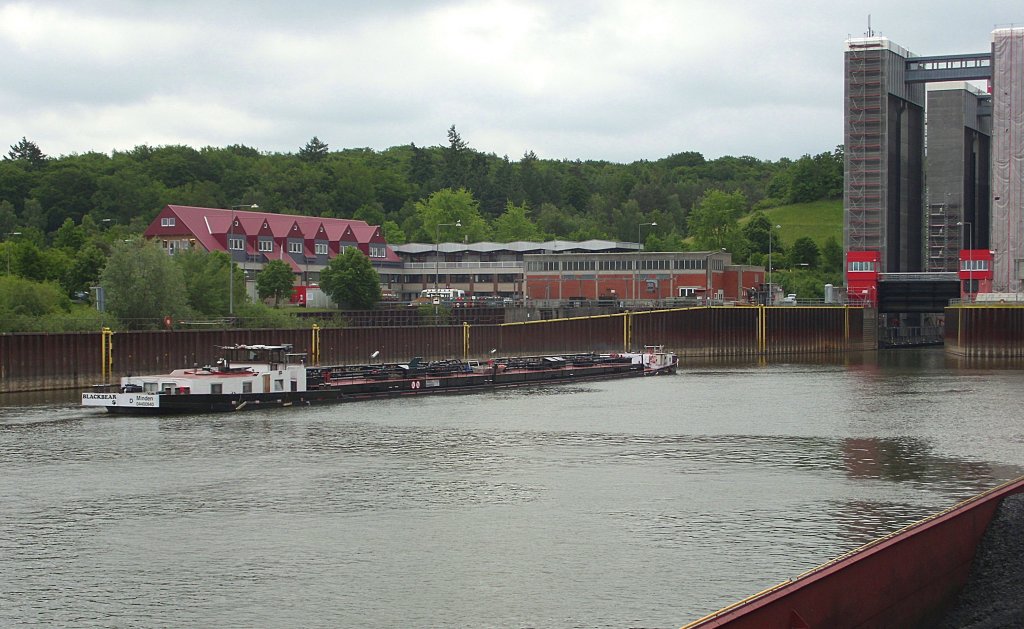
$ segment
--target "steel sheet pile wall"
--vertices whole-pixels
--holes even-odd
[[[119,333],[114,336],[114,374],[153,372],[158,373],[185,366],[210,364],[220,356],[217,345],[249,344],[292,344],[294,352],[309,354],[312,362],[312,331],[308,329],[289,329],[285,330],[214,330],[208,331]],[[319,330],[319,364],[329,364],[405,361],[415,356],[431,359],[458,357],[463,355],[463,326],[442,326],[438,327],[376,328],[328,328]],[[380,352],[376,358],[369,358],[376,351]]]
[[[683,356],[732,356],[757,355],[759,351],[759,318],[762,308],[752,307],[737,308],[725,307],[702,308],[698,307],[636,314],[633,318],[634,345],[640,347],[644,345],[663,345]]]
[[[426,304],[419,306],[411,306],[402,304],[385,309],[343,311],[337,314],[347,327],[394,327],[430,325],[433,315],[432,305]],[[452,325],[460,324],[466,322],[473,324],[499,324],[505,322],[506,308],[473,306],[465,307],[455,307],[441,306],[439,310],[439,316]],[[299,311],[298,316],[307,319],[325,319],[325,314],[320,311],[312,310],[307,312]]]
[[[765,332],[764,354],[768,355],[841,352],[856,349],[872,349],[863,346],[863,308],[809,307],[781,307],[777,308],[764,308]]]
[[[403,362],[418,356],[427,360],[463,357],[464,327],[460,325],[450,326],[396,327],[374,328],[333,328],[320,330],[320,365],[334,364],[378,362]],[[297,351],[307,351],[311,331],[305,330],[302,344],[296,343]],[[371,361],[370,355],[379,350],[379,356]]]
[[[165,373],[178,368],[211,365],[223,354],[215,348],[219,345],[250,344],[293,344],[298,352],[305,351],[309,344],[310,332],[304,329],[287,329],[283,330],[221,330],[122,332],[113,334],[113,373],[116,379],[121,375],[147,373]]]
[[[101,371],[100,352],[101,341],[99,333],[69,333],[65,334],[12,334],[0,335],[0,392],[65,388],[77,386],[86,378]]]
[[[548,320],[502,325],[499,348],[499,353],[524,355],[529,354],[582,352],[586,351],[605,352],[617,352],[624,351],[626,314]]]
[[[947,352],[957,355],[974,358],[1024,358],[1024,306],[956,306],[947,308],[945,312],[945,348]]]
[[[682,356],[750,356],[874,349],[865,345],[863,310],[856,308],[750,307],[714,307],[648,311],[509,324],[354,328],[327,328],[319,330],[319,364],[401,362],[417,356],[427,359],[487,358],[493,348],[498,356],[580,352],[616,352],[660,344]],[[217,345],[250,344],[292,344],[295,352],[309,354],[312,363],[313,333],[310,328],[279,330],[188,330],[115,333],[112,338],[112,380],[128,374],[165,373],[175,368],[209,365],[220,357]],[[0,335],[0,392],[91,386],[102,382],[101,334],[95,333]],[[1020,318],[1016,319],[1016,339],[1022,339]]]

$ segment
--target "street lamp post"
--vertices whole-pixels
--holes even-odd
[[[439,267],[439,238],[440,228],[446,226],[451,226],[461,228],[461,220],[458,220],[454,223],[438,223],[435,227],[435,273],[434,282],[435,298],[437,298]]]
[[[234,256],[232,248],[233,234],[233,228],[235,220],[235,210],[242,208],[258,209],[258,205],[254,203],[248,204],[235,205],[230,207],[231,213],[227,249],[229,256],[229,265],[228,269],[229,275],[229,316],[233,316],[233,308],[234,304],[233,291],[233,278]],[[245,249],[245,245],[243,243],[243,253]]]
[[[776,224],[775,226],[768,231],[769,247],[768,272],[767,274],[768,278],[768,292],[767,305],[771,305],[773,302],[774,294],[772,282],[772,251],[773,233],[772,229],[781,229],[781,225]]]
[[[638,248],[638,255],[634,265],[634,301],[639,300],[638,279],[638,274],[640,262],[640,254],[642,249],[641,230],[643,226],[648,226],[653,227],[657,226],[657,222],[650,222],[648,223],[642,223],[638,224],[638,240],[637,244]]]
[[[7,248],[7,274],[10,275],[11,269],[11,250],[9,245]],[[22,232],[10,232],[5,234],[5,236],[20,236]]]

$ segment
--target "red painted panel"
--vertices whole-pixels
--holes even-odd
[[[1024,491],[1024,481],[1022,477],[816,568],[790,582],[784,583],[688,625],[683,629],[704,629],[723,627],[730,629],[792,629],[794,617],[812,628],[851,629],[865,627],[913,627],[932,618],[951,600],[966,581],[976,548],[1003,497]]]

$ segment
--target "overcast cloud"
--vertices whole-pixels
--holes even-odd
[[[865,34],[870,13],[873,30],[916,54],[931,55],[987,51],[993,27],[1024,24],[1020,2],[828,2],[700,0],[544,1],[515,0],[354,2],[344,1],[243,2],[193,1],[0,1],[0,153],[26,135],[50,155],[129,149],[137,145],[187,144],[194,147],[242,144],[269,152],[295,152],[315,135],[335,149],[354,147],[381,149],[411,142],[424,146],[447,144],[446,131],[453,123],[472,148],[518,159],[530,149],[543,158],[631,161],[696,150],[709,157],[749,155],[772,160],[828,151],[842,142],[842,76],[844,40]]]

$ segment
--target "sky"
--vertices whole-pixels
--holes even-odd
[[[1024,9],[1019,1],[914,1],[664,0],[281,1],[155,0],[0,0],[0,154],[25,136],[51,156],[179,144],[195,147],[245,145],[266,152],[295,153],[315,135],[333,150],[366,146],[379,151],[395,145],[444,146],[452,124],[472,149],[518,160],[529,150],[544,159],[601,160],[624,163],[694,150],[711,159],[726,155],[775,160],[825,152],[842,143],[843,52],[846,39],[863,36],[868,27],[917,55],[986,52],[995,27],[1024,24]]]

